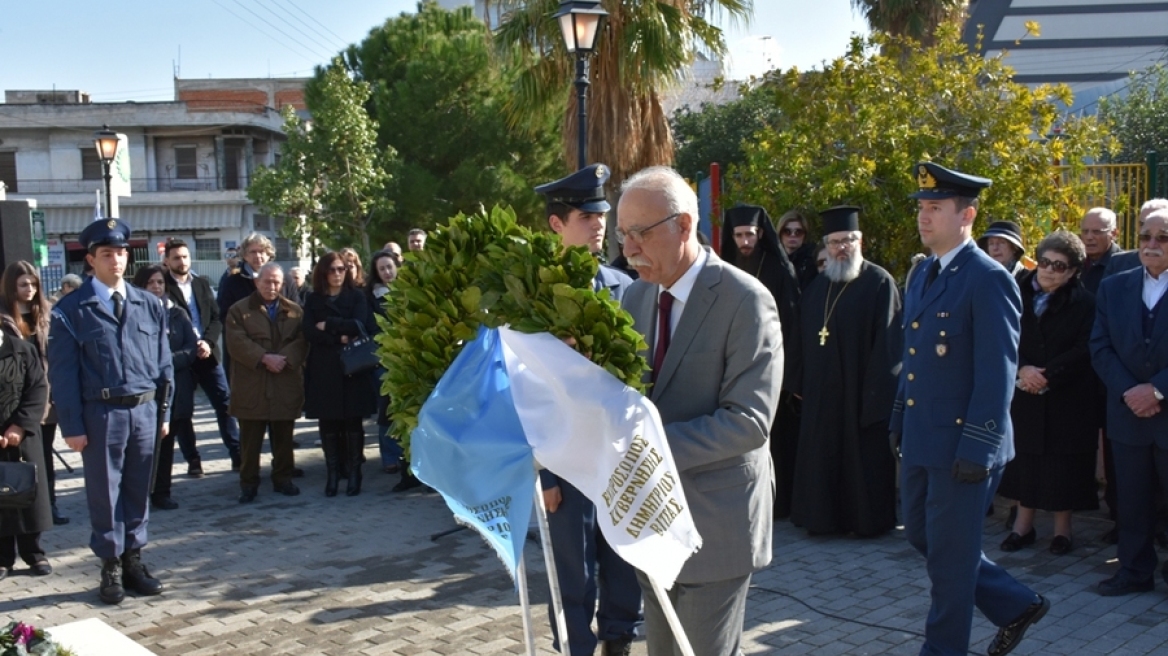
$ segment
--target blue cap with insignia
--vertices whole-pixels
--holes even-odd
[[[538,186],[534,190],[538,193],[546,196],[548,203],[562,203],[584,212],[607,212],[612,208],[607,201],[604,186],[610,175],[609,169],[603,164],[593,164],[558,180]]]
[[[131,231],[129,225],[120,219],[106,218],[93,221],[80,233],[78,240],[83,248],[89,251],[101,246],[109,246],[119,248],[128,248]]]
[[[916,194],[911,194],[910,198],[935,200],[955,197],[976,198],[982,190],[992,185],[992,180],[955,171],[931,162],[923,162],[916,165],[915,169],[919,190]]]

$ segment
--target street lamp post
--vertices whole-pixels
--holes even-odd
[[[590,84],[588,72],[587,58],[593,51],[604,20],[608,14],[601,6],[600,0],[562,0],[558,12],[552,16],[558,19],[567,51],[576,53],[576,76],[575,85],[577,93],[578,125],[578,169],[583,169],[587,164],[586,144],[587,135],[586,93]]]
[[[94,143],[100,160],[102,164],[106,198],[106,215],[113,219],[112,200],[112,165],[118,149],[118,135],[109,129],[107,125],[103,125],[103,129],[95,132]]]

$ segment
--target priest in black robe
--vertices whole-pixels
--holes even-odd
[[[775,467],[776,495],[773,512],[776,518],[785,518],[789,515],[799,429],[799,400],[795,394],[800,374],[799,303],[801,292],[795,270],[779,240],[774,224],[763,207],[749,205],[740,205],[726,210],[721,235],[721,258],[755,277],[771,292],[778,308],[785,355],[783,382],[779,408],[770,433],[770,449]]]
[[[828,209],[821,214],[828,253],[827,268],[806,290],[801,301],[803,373],[799,389],[803,402],[791,516],[792,522],[813,534],[849,533],[864,537],[881,535],[896,526],[896,465],[888,444],[888,425],[897,388],[902,343],[900,294],[894,279],[886,270],[863,259],[858,207],[845,206]]]

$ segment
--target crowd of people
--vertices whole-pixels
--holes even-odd
[[[863,208],[843,205],[812,213],[790,210],[774,222],[763,207],[741,205],[725,211],[719,256],[698,240],[696,195],[675,171],[657,166],[634,174],[621,187],[617,228],[622,268],[601,265],[593,284],[627,309],[649,345],[651,400],[657,405],[703,547],[687,562],[665,601],[606,545],[593,503],[552,470],[540,473],[569,635],[555,635],[556,647],[569,654],[628,654],[633,636],[647,631],[651,656],[676,654],[663,604],[673,605],[697,654],[738,654],[751,573],[770,563],[773,520],[785,519],[815,535],[881,536],[902,522],[909,542],[925,557],[933,589],[924,653],[965,653],[975,604],[998,628],[988,654],[1008,654],[1051,606],[1048,599],[1018,582],[981,552],[982,525],[996,493],[1012,503],[1004,552],[1038,544],[1037,513],[1054,514],[1047,550],[1058,556],[1074,550],[1073,513],[1098,508],[1097,453],[1103,453],[1106,503],[1115,523],[1120,569],[1097,587],[1101,595],[1124,595],[1154,588],[1159,482],[1168,480],[1168,310],[1161,312],[1168,278],[1168,199],[1153,199],[1140,208],[1137,250],[1121,253],[1115,212],[1093,207],[1075,230],[1055,230],[1029,252],[1018,224],[995,220],[974,240],[979,197],[992,181],[926,162],[915,167],[918,229],[926,252],[915,258],[902,288],[884,268],[864,258]],[[52,571],[38,537],[62,517],[53,496],[52,442],[57,428],[84,460],[92,549],[102,561],[101,600],[120,604],[127,588],[147,596],[163,589],[141,560],[148,509],[173,510],[171,471],[176,444],[193,478],[204,474],[192,424],[195,388],[201,387],[216,412],[219,435],[240,478],[240,504],[258,496],[263,435],[272,443],[271,490],[297,496],[294,421],[316,419],[326,468],[325,496],[362,492],[366,418],[376,416],[381,470],[402,476],[395,491],[420,485],[391,437],[377,369],[345,375],[344,349],[379,330],[376,318],[403,262],[401,246],[391,242],[371,257],[367,274],[355,249],[325,253],[311,270],[282,270],[266,237],[250,234],[215,289],[191,270],[190,250],[182,240],[168,240],[162,263],[142,266],[125,284],[130,227],[114,218],[95,222],[79,236],[93,274],[54,300],[44,296],[35,267],[21,261],[8,266],[0,283],[0,365],[0,421],[0,459],[31,461],[48,474],[32,508],[0,511],[0,578],[10,572],[18,553],[38,576]],[[568,245],[602,253],[606,232],[607,167],[594,165],[535,189],[546,197],[548,226]],[[425,231],[409,232],[409,250],[425,249]]]

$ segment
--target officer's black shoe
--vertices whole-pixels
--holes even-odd
[[[54,525],[64,525],[69,523],[70,519],[62,515],[61,515],[55,503],[51,508],[52,512],[52,520]]]
[[[192,460],[188,465],[187,475],[192,478],[203,478],[205,474],[201,464],[201,460]]]
[[[241,493],[238,499],[239,503],[249,503],[255,500],[258,493],[258,488],[254,487],[243,487]]]
[[[152,507],[161,510],[171,510],[179,508],[179,504],[169,496],[153,496],[151,499]]]
[[[1003,656],[1011,652],[1023,638],[1026,631],[1031,625],[1036,623],[1050,610],[1050,601],[1041,595],[1038,595],[1038,600],[1032,604],[1020,615],[1006,626],[1000,627],[987,652],[988,656]]]
[[[124,552],[122,559],[124,587],[146,597],[160,594],[163,590],[162,582],[151,576],[146,566],[142,563],[139,548]]]
[[[52,574],[53,569],[50,563],[42,557],[42,559],[30,564],[30,573],[34,576],[47,576]]]
[[[275,492],[288,496],[296,496],[300,494],[300,489],[294,484],[290,482],[287,482],[274,487]]]
[[[602,641],[602,656],[631,656],[632,640],[628,638]]]
[[[1097,586],[1097,593],[1102,596],[1121,596],[1154,590],[1154,580],[1150,578],[1142,581],[1133,578],[1121,569],[1111,578],[1101,582]]]
[[[99,596],[102,602],[113,605],[119,604],[124,600],[125,594],[122,582],[123,578],[122,563],[119,558],[103,559]]]

